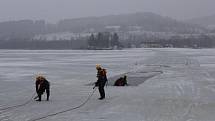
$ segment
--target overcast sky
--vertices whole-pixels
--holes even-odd
[[[211,15],[215,14],[215,0],[0,0],[0,21],[12,20],[29,19],[44,19],[53,22],[55,22],[61,19],[70,18],[84,17],[89,16],[98,16],[116,14],[126,13],[145,12],[152,12],[166,16],[167,16],[181,20],[196,17]]]

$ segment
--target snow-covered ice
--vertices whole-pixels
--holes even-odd
[[[97,50],[32,50],[0,50],[0,108],[22,103],[30,99],[34,91],[34,78],[36,74],[43,73],[51,83],[51,100],[39,102],[33,101],[22,107],[0,114],[0,121],[26,121],[77,106],[84,102],[88,96],[93,90],[88,84],[96,81],[96,75],[95,64],[100,64],[107,69],[110,83],[112,83],[119,75],[128,74],[128,82],[133,86],[121,87],[108,86],[106,89],[106,100],[98,100],[99,95],[97,91],[87,103],[81,108],[41,120],[44,121],[214,121],[215,117],[215,61],[215,53],[214,49],[175,49],[169,48],[165,49],[138,49],[101,51]]]

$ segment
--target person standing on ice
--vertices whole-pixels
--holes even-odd
[[[104,88],[107,81],[107,79],[106,72],[107,74],[106,69],[101,68],[101,65],[97,64],[96,66],[97,72],[97,77],[98,79],[96,83],[95,82],[95,87],[98,87],[100,95],[100,98],[98,99],[103,100],[105,97],[105,92]]]
[[[46,78],[43,76],[40,75],[36,77],[36,83],[35,81],[37,95],[39,96],[35,97],[35,99],[37,98],[39,99],[35,101],[41,101],[41,97],[44,92],[46,91],[47,97],[47,102],[49,100],[50,92],[50,85]]]

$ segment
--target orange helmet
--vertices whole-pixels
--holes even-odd
[[[96,69],[98,69],[96,70],[101,69],[101,65],[100,64],[96,64]]]

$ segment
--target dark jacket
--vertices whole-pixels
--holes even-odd
[[[115,81],[114,86],[124,86],[129,85],[127,83],[127,79],[126,78],[128,77],[124,76],[124,77],[125,78],[121,77]]]
[[[107,82],[107,78],[106,73],[107,73],[105,69],[99,69],[97,72],[97,77],[98,79],[96,83],[95,82],[95,86],[100,86],[98,87],[105,86],[106,82]]]
[[[49,82],[45,79],[40,79],[42,80],[36,80],[36,84],[35,82],[36,88],[36,92],[39,93],[43,93],[46,91],[44,90],[49,90],[50,86]]]

